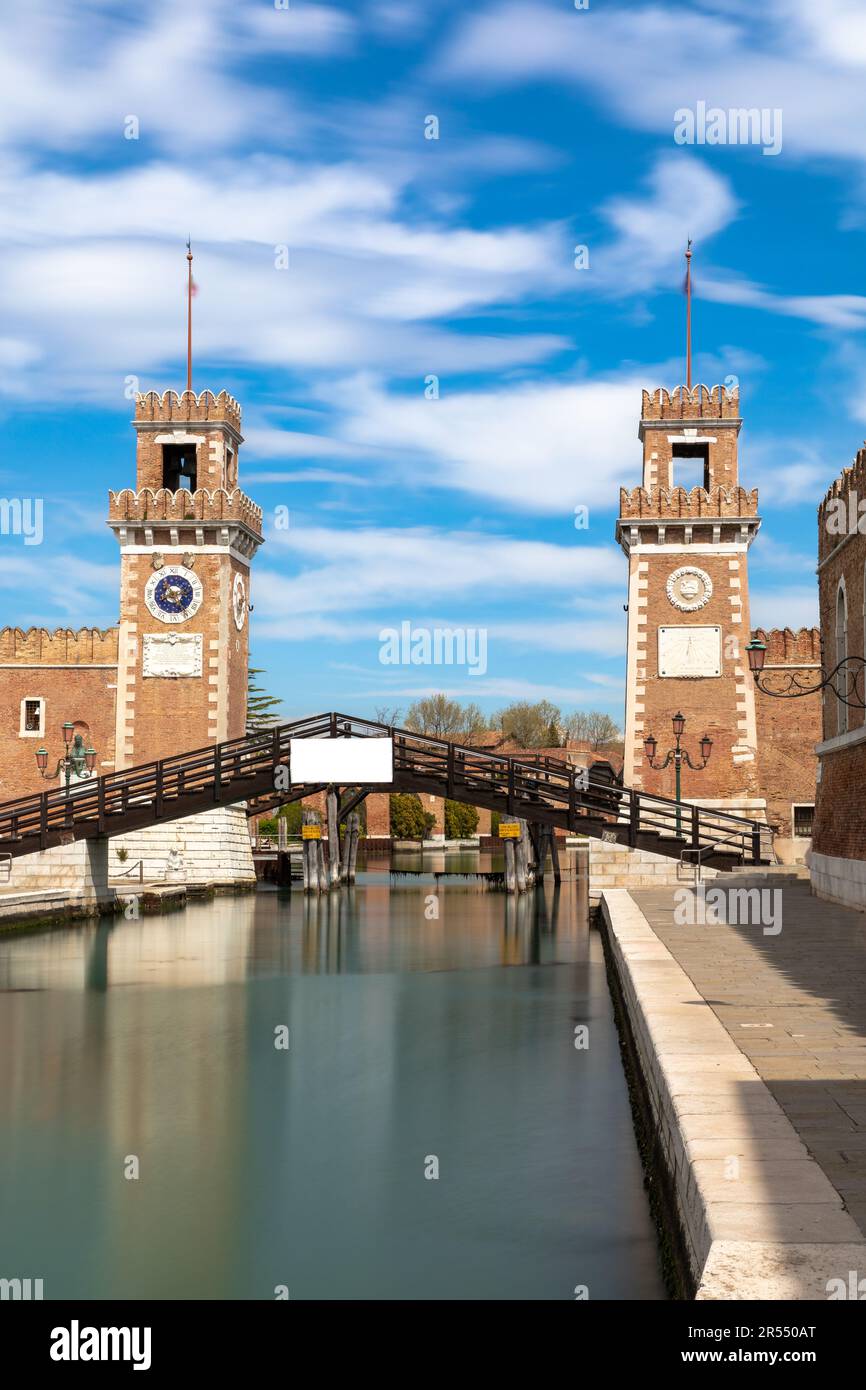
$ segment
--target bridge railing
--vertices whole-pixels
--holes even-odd
[[[393,737],[395,779],[406,785],[418,782],[445,796],[462,795],[468,801],[475,795],[500,804],[506,813],[532,817],[533,810],[550,816],[573,832],[598,833],[601,827],[614,827],[618,838],[635,845],[643,833],[700,851],[724,843],[747,859],[757,859],[765,852],[769,827],[728,812],[687,804],[592,777],[563,760],[548,756],[513,756],[338,713],[324,713],[78,783],[69,797],[62,786],[0,805],[0,842],[37,838],[43,845],[52,833],[87,824],[104,831],[113,817],[121,818],[150,809],[154,820],[171,815],[172,804],[202,796],[204,809],[209,798],[215,803],[237,801],[273,777],[276,766],[290,764],[291,739],[319,737]]]

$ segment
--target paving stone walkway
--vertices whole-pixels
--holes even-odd
[[[777,885],[769,878],[764,887],[780,894],[773,905],[782,928],[776,935],[745,919],[753,915],[742,900],[728,899],[723,922],[700,924],[701,902],[697,901],[694,925],[675,921],[675,911],[684,916],[683,900],[671,888],[636,890],[631,894],[649,923],[714,1012],[740,1050],[749,1059],[866,1236],[866,915],[813,897],[806,882]]]

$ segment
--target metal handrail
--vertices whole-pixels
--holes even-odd
[[[139,871],[139,882],[144,883],[143,874],[144,860],[140,859],[121,873],[110,873],[108,878],[121,878],[130,875],[137,867]]]

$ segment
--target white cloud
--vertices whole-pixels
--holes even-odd
[[[594,259],[594,265],[613,287],[624,295],[663,284],[676,287],[684,275],[684,209],[688,209],[687,232],[698,245],[729,225],[736,216],[738,204],[727,179],[693,157],[672,153],[658,158],[646,178],[647,193],[643,195],[623,195],[610,199],[600,210],[616,237],[609,246],[602,247]]]
[[[552,79],[589,88],[627,124],[673,137],[674,112],[702,100],[723,108],[781,108],[784,118],[783,154],[866,160],[866,86],[863,82],[864,26],[862,7],[842,0],[770,0],[762,9],[727,7],[723,15],[670,4],[634,4],[576,12],[534,0],[512,0],[469,15],[442,53],[439,72],[456,80],[497,85]]]
[[[296,53],[310,55],[327,55],[349,49],[357,31],[357,20],[344,9],[320,3],[305,3],[301,0],[292,0],[283,8],[278,8],[272,3],[237,7],[235,16],[239,26],[241,43],[246,39],[248,47],[268,53]]]
[[[284,615],[337,615],[345,613],[389,611],[420,622],[419,612],[447,600],[452,621],[463,626],[482,625],[478,614],[492,603],[518,595],[599,593],[607,588],[620,592],[623,581],[621,558],[614,546],[569,546],[469,532],[446,531],[427,527],[398,528],[372,527],[345,529],[300,526],[284,532],[273,532],[267,539],[280,554],[293,556],[303,568],[295,577],[269,568],[257,577],[257,609],[272,635],[278,635]],[[421,585],[407,584],[407,576],[423,577]],[[582,624],[572,621],[572,629],[578,633]],[[461,605],[459,614],[453,611],[457,599]]]
[[[345,417],[338,427],[343,441],[395,457],[403,468],[408,454],[436,465],[424,468],[419,477],[424,486],[445,487],[496,498],[501,504],[530,513],[560,514],[566,520],[578,505],[610,508],[619,484],[633,486],[639,482],[639,450],[635,438],[642,388],[648,378],[635,375],[616,381],[518,383],[485,391],[447,392],[437,402],[388,392],[366,377],[339,389]]]
[[[815,444],[807,438],[757,434],[749,437],[748,450],[741,455],[740,474],[745,486],[759,488],[761,504],[785,508],[805,503],[815,505],[834,477],[832,464],[828,462],[825,444]]]
[[[818,626],[818,597],[816,585],[787,585],[783,588],[765,587],[758,583],[752,583],[750,595],[750,614],[752,626],[768,629],[789,627],[795,630],[801,627]]]
[[[846,330],[860,330],[866,325],[866,297],[851,294],[813,295],[782,295],[766,290],[763,286],[731,277],[722,279],[702,274],[699,289],[700,296],[718,302],[765,310],[788,317],[799,318],[821,326]]]
[[[184,346],[184,241],[191,230],[200,292],[193,314],[196,356],[317,372],[364,365],[421,378],[445,364],[450,372],[499,368],[542,359],[563,342],[552,334],[471,334],[437,326],[431,319],[476,308],[511,303],[554,281],[558,272],[557,230],[516,226],[481,232],[429,222],[413,225],[396,211],[402,188],[356,167],[326,166],[301,169],[281,159],[262,157],[200,170],[165,164],[85,177],[36,172],[14,160],[0,167],[0,234],[8,244],[0,268],[0,305],[16,366],[6,389],[41,394],[48,374],[56,388],[118,398],[127,374],[165,373],[165,362],[180,359]],[[289,246],[289,270],[275,268],[275,247]],[[66,230],[60,245],[54,229]]]
[[[0,591],[8,590],[14,597],[16,625],[56,625],[58,620],[75,629],[96,624],[107,626],[118,622],[117,601],[119,570],[117,565],[107,565],[85,560],[71,553],[52,554],[43,552],[41,548],[21,546],[12,552],[13,541],[7,538],[4,542],[4,553],[0,558]]]

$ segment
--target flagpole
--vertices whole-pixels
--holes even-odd
[[[686,339],[686,380],[687,388],[691,391],[692,381],[691,321],[691,261],[692,253],[691,248],[692,242],[689,238],[685,255],[686,261],[687,324]]]
[[[188,239],[187,248],[188,274],[188,322],[187,345],[187,391],[192,393],[192,265],[193,257],[191,251],[190,241]]]

